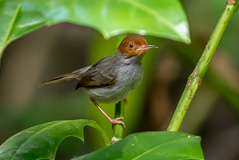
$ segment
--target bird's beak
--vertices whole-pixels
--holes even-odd
[[[159,48],[157,46],[153,45],[144,45],[143,47],[136,49],[138,50],[145,51],[149,49],[155,48]]]

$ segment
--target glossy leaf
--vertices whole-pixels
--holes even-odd
[[[142,133],[139,133],[131,135],[120,141],[116,142],[108,147],[92,153],[73,159],[74,160],[101,160],[99,159],[106,160],[110,160],[114,159],[121,160],[148,160],[146,159],[153,160],[184,160],[188,159],[193,160],[200,160],[204,159],[202,151],[200,144],[200,137],[184,133],[174,132],[146,132]]]
[[[80,139],[84,142],[84,134],[83,130],[85,126],[89,126],[95,128],[100,132],[104,139],[106,144],[108,145],[108,139],[104,131],[93,121],[81,119],[82,120],[74,120],[56,121],[47,123],[32,127],[21,132],[15,135],[10,138],[0,146],[0,160],[10,160],[8,159],[16,160],[14,159],[20,160],[47,159],[51,159],[51,160],[55,158],[56,151],[60,143],[67,137],[73,136]]]
[[[144,34],[168,38],[189,43],[190,41],[187,19],[179,0],[101,0],[80,0],[76,1],[58,0],[0,0],[0,55],[4,48],[8,44],[15,39],[21,37],[27,33],[45,25],[49,26],[61,22],[70,22],[91,27],[101,32],[105,38],[128,32],[133,33]]]

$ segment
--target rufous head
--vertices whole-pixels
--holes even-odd
[[[149,49],[154,48],[158,48],[157,46],[153,45],[148,45],[147,42],[142,36],[133,34],[134,35],[130,35],[123,39],[121,43],[118,48],[118,52],[123,55],[127,58],[129,58],[135,56],[139,56],[143,54]]]

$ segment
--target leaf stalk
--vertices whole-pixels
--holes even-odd
[[[233,15],[237,10],[239,5],[238,1],[234,4],[229,4],[228,2],[210,38],[205,48],[203,53],[191,75],[189,77],[185,88],[174,114],[168,127],[167,131],[178,131],[180,127],[184,117],[195,94],[199,86],[202,82],[204,76],[207,70],[211,60],[220,42],[228,24],[230,22],[231,18]]]

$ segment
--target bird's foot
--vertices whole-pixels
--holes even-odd
[[[120,118],[110,119],[110,123],[112,123],[112,128],[114,128],[114,125],[123,125],[121,126],[125,127],[125,125],[123,121],[119,121],[124,119],[124,117],[123,117],[118,117]]]
[[[126,98],[124,99],[123,99],[125,104],[128,104],[128,99]]]

